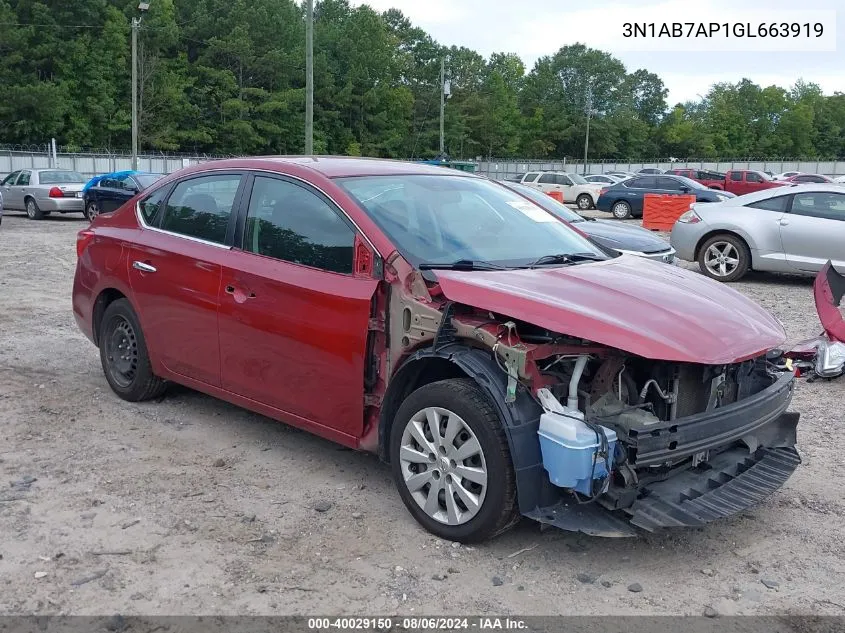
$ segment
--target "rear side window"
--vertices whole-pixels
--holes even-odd
[[[244,250],[293,263],[338,273],[351,274],[353,270],[354,231],[337,210],[321,197],[305,187],[280,179],[256,176],[250,200],[243,246]]]
[[[730,172],[730,177],[731,181],[742,181],[742,172]]]
[[[176,185],[168,200],[161,225],[163,230],[220,244],[224,244],[235,198],[242,177],[237,174],[224,174],[199,177],[183,181]]]
[[[783,195],[772,198],[750,203],[746,205],[748,207],[779,212],[783,212],[787,211],[790,195]]]
[[[168,189],[167,187],[163,187],[141,201],[139,205],[141,213],[145,223],[149,225],[153,225],[162,203],[166,195]]]
[[[529,173],[524,176],[524,178],[522,182],[533,182],[537,179],[538,173]]]

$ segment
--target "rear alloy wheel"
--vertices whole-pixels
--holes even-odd
[[[731,282],[739,280],[748,270],[750,266],[750,255],[747,245],[738,237],[726,234],[714,236],[701,247],[698,258],[700,268],[704,274],[714,279],[725,282]]]
[[[588,210],[593,207],[593,202],[591,196],[587,194],[580,194],[576,200],[576,204],[579,210]]]
[[[111,388],[118,396],[127,401],[136,402],[154,398],[162,394],[166,387],[166,383],[153,374],[144,337],[137,318],[128,300],[120,299],[110,304],[105,311],[99,333],[99,341],[101,362],[105,376]]]
[[[624,201],[617,201],[612,205],[611,210],[612,215],[617,219],[622,220],[630,218],[632,214],[630,204]]]
[[[413,392],[399,407],[391,433],[390,456],[394,478],[404,503],[413,516],[429,531],[444,539],[463,542],[473,542],[488,539],[512,526],[520,516],[516,511],[515,479],[508,446],[499,416],[479,386],[472,379],[452,379],[429,384]]]
[[[86,205],[84,213],[85,217],[89,222],[93,220],[99,213],[99,207],[95,201],[89,201]]]
[[[27,198],[25,204],[26,213],[29,219],[34,220],[39,220],[43,219],[44,215],[33,198]]]

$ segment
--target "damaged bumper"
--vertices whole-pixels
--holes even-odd
[[[799,414],[786,411],[791,401],[794,385],[794,377],[786,372],[767,388],[738,402],[707,412],[661,423],[646,430],[631,430],[626,442],[629,447],[628,470],[635,477],[625,485],[613,485],[593,503],[579,503],[575,496],[564,492],[556,503],[524,513],[529,518],[564,529],[596,536],[614,537],[635,536],[638,528],[649,531],[670,527],[695,527],[739,513],[757,504],[783,486],[801,461],[795,446]]]

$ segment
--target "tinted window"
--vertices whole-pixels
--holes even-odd
[[[200,177],[182,181],[176,186],[168,200],[161,227],[165,230],[217,243],[224,243],[234,200],[241,179],[241,175],[227,174]]]
[[[542,174],[537,182],[545,184],[556,184],[557,179],[555,174]]]
[[[822,192],[808,193],[796,194],[793,199],[791,213],[795,215],[802,215],[820,218],[840,220],[845,221],[845,194]]]
[[[29,171],[21,171],[16,184],[16,185],[21,186],[29,185],[31,176]]]
[[[15,179],[16,179],[20,172],[16,171],[6,176],[0,184],[1,185],[9,186],[13,184]]]
[[[74,183],[85,182],[88,180],[76,171],[43,171],[39,173],[39,184],[51,184]]]
[[[279,179],[256,176],[251,194],[243,247],[248,251],[286,261],[340,273],[352,273],[353,267],[354,231],[337,210],[316,194],[302,186]]]
[[[758,201],[747,204],[746,206],[759,209],[768,210],[779,212],[783,212],[787,209],[790,196],[788,194]]]
[[[569,177],[565,176],[567,175],[558,174],[557,176],[556,174],[556,183],[559,185],[563,185],[568,186],[573,184]]]
[[[149,225],[153,225],[154,221],[163,201],[168,188],[166,187],[158,190],[143,200],[139,204],[142,216],[145,222]]]
[[[657,177],[656,182],[657,188],[662,190],[677,191],[681,191],[682,183],[672,178],[662,177]]]
[[[763,182],[763,179],[761,175],[755,172],[747,172],[746,177],[746,182]]]
[[[742,181],[742,172],[730,172],[731,180],[732,181]]]
[[[538,173],[529,173],[527,174],[526,174],[523,180],[523,182],[533,182],[537,179]]]
[[[102,178],[97,185],[98,187],[103,188],[120,188],[120,186],[116,180],[112,178]]]
[[[800,176],[796,176],[795,179],[796,182],[809,183],[823,183],[827,182],[823,177],[816,175],[802,175]]]
[[[656,189],[656,178],[649,176],[647,177],[642,177],[634,178],[626,182],[626,185],[631,188],[642,189]]]

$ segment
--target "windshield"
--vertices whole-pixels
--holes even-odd
[[[587,254],[601,258],[606,257],[596,246],[540,207],[502,186],[479,178],[447,175],[398,175],[338,178],[336,182],[354,197],[392,241],[405,258],[417,267],[421,264],[448,264],[462,260],[487,262],[502,266],[525,266],[548,254]]]
[[[577,185],[589,184],[587,180],[582,176],[578,174],[571,173],[567,174],[574,184]]]
[[[164,176],[161,174],[136,174],[132,177],[140,184],[142,188],[146,189]]]
[[[583,221],[583,217],[572,211],[567,207],[550,196],[534,188],[519,184],[516,184],[509,188],[530,199],[547,211],[568,222],[579,222]]]
[[[87,179],[77,172],[71,171],[42,171],[39,175],[39,180],[40,184],[80,183],[84,183]]]

